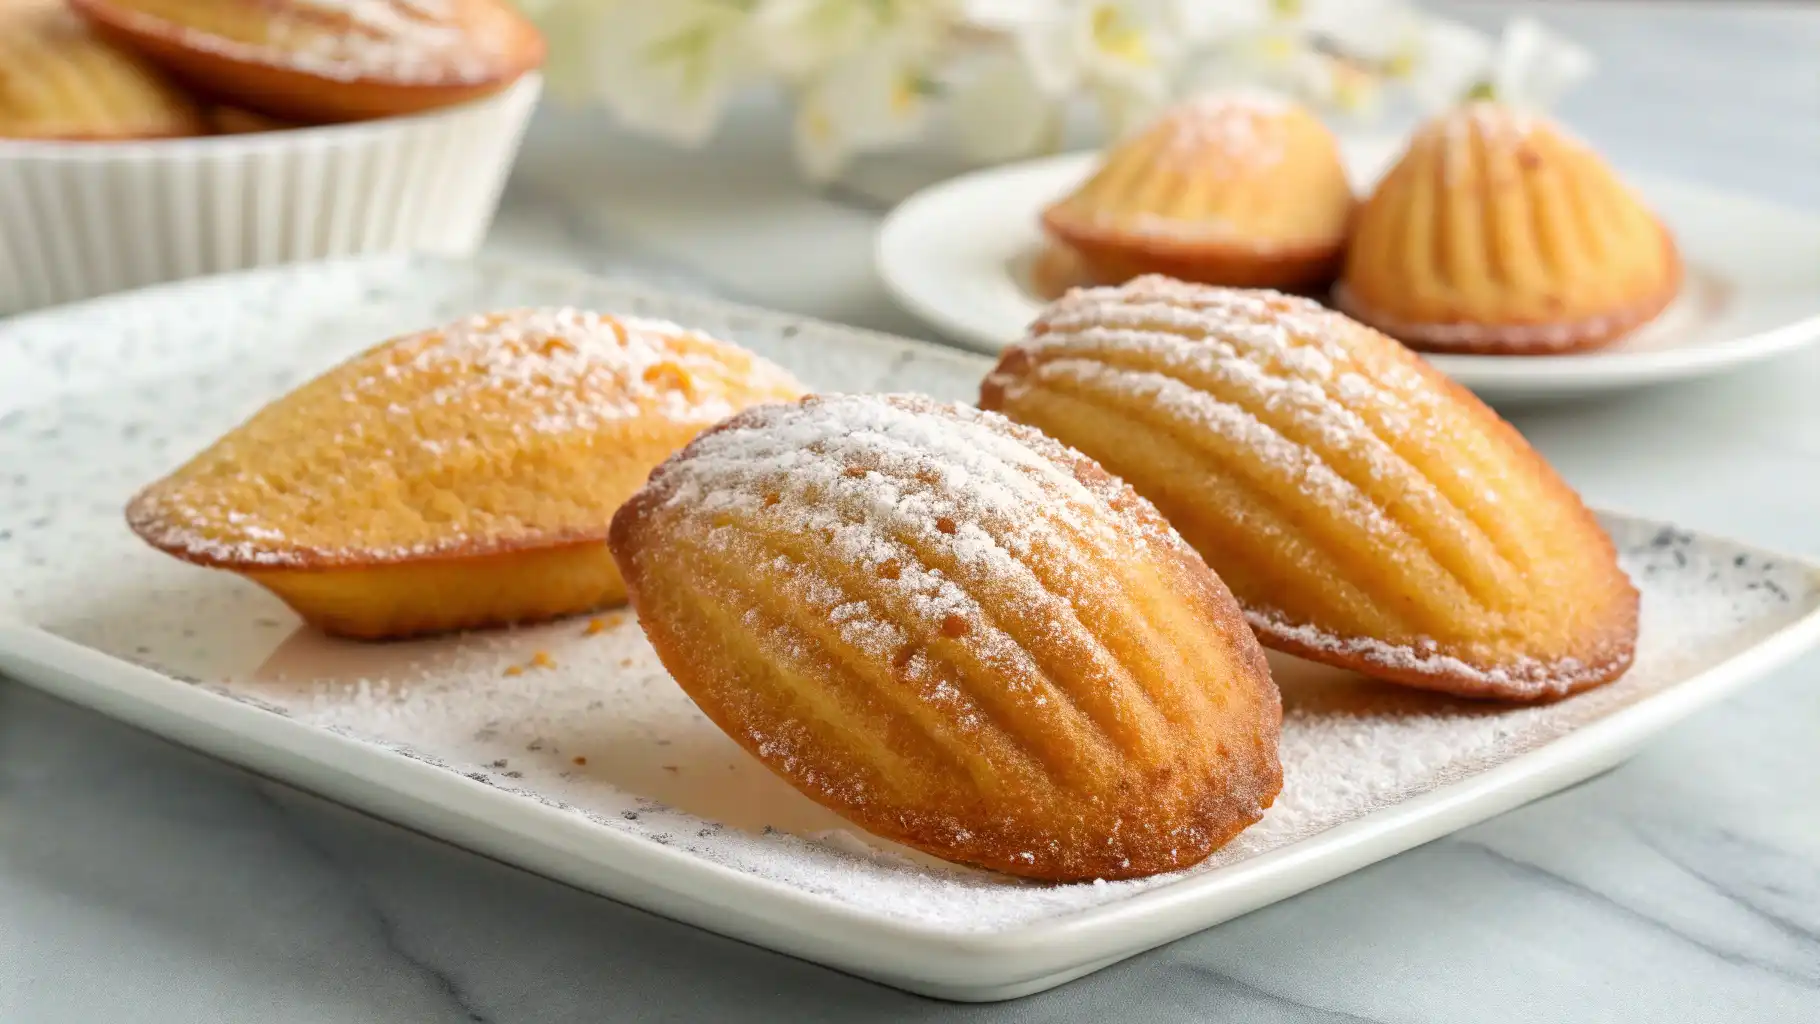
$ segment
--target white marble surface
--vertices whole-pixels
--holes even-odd
[[[0,1021],[288,1022],[902,1019],[1207,1021],[1820,1020],[1820,658],[1808,658],[1663,736],[1627,765],[1577,788],[1047,994],[1000,1006],[957,1007],[919,999],[684,927],[512,870],[262,780],[0,681]],[[611,131],[598,118],[550,114],[537,125],[492,244],[497,249],[921,336],[923,328],[890,306],[868,268],[877,201],[942,171],[939,157],[869,166],[830,198],[797,183],[773,110],[746,109],[707,154],[679,155]],[[1546,16],[1600,51],[1604,73],[1562,110],[1621,164],[1659,168],[1820,210],[1820,12],[1809,7],[1552,3]],[[1591,499],[1820,557],[1820,355],[1807,355],[1724,379],[1587,405],[1521,412],[1514,419]],[[1479,4],[1468,15],[1495,16],[1503,6]]]

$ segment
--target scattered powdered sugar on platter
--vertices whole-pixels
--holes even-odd
[[[140,544],[125,528],[120,509],[134,491],[239,421],[252,408],[377,339],[473,310],[523,304],[577,305],[673,319],[749,345],[816,386],[854,391],[917,390],[945,399],[969,397],[987,361],[849,331],[553,275],[417,260],[318,268],[172,292],[167,299],[98,304],[54,321],[26,318],[0,328],[0,514],[0,617],[20,618],[71,640],[313,728],[331,730],[576,816],[590,823],[877,917],[965,933],[1008,929],[1105,904],[1254,857],[1516,757],[1681,682],[1794,622],[1820,602],[1805,567],[1622,516],[1607,520],[1626,567],[1643,593],[1642,637],[1635,668],[1619,682],[1552,705],[1514,709],[1398,689],[1282,657],[1271,660],[1285,699],[1283,792],[1266,817],[1203,865],[1178,875],[1111,884],[1043,885],[950,866],[870,838],[787,787],[712,726],[665,674],[628,613],[612,612],[526,629],[381,645],[333,641],[303,629],[275,598],[229,574],[183,565]]]

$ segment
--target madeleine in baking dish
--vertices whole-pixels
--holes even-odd
[[[374,639],[544,619],[624,601],[624,587],[605,541],[612,514],[656,465],[701,430],[751,404],[796,398],[802,390],[787,374],[737,347],[667,323],[565,309],[488,313],[392,340],[361,354],[269,405],[169,476],[142,491],[128,507],[129,524],[147,542],[186,561],[236,571],[270,589],[312,624],[330,633]]]
[[[1232,589],[1264,644],[1401,683],[1468,696],[1532,701],[1559,697],[1621,676],[1633,659],[1640,599],[1593,514],[1518,433],[1481,403],[1395,341],[1309,300],[1274,293],[1204,287],[1152,276],[1119,288],[1077,290],[1047,309],[1021,343],[1007,350],[982,387],[982,406],[1037,427],[1092,456],[1155,503]]]
[[[206,128],[197,106],[150,63],[101,39],[59,0],[0,0],[0,138],[88,141],[164,138],[202,134]]]
[[[1230,92],[1202,96],[1177,105],[1136,136],[1115,146],[1086,184],[1043,212],[1043,226],[1056,241],[1077,253],[1095,280],[1114,284],[1148,272],[1207,283],[1300,289],[1327,285],[1337,273],[1354,199],[1333,134],[1305,108],[1267,92]]]
[[[283,119],[309,123],[349,121],[414,113],[484,97],[500,90],[542,63],[546,44],[537,29],[506,0],[70,0],[101,31],[153,60],[192,88],[219,101]]]
[[[1482,101],[1439,116],[1416,134],[1407,151],[1360,210],[1336,300],[1346,312],[1417,348],[1434,351],[1521,355],[1560,353],[1602,347],[1657,316],[1677,295],[1683,271],[1672,234],[1595,152],[1541,116]]]
[[[1145,500],[1081,455],[997,415],[914,397],[821,396],[750,410],[709,431],[664,464],[614,518],[611,540],[641,623],[666,667],[706,714],[741,745],[802,792],[869,831],[940,857],[1034,878],[1068,880],[1134,877],[1193,865],[1259,818],[1279,790],[1280,701],[1260,651],[1229,592]]]

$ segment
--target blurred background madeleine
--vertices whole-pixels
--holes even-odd
[[[175,84],[159,67],[139,55],[108,43],[60,0],[0,0],[0,138],[83,141],[167,138],[202,134],[206,129],[199,103]]]

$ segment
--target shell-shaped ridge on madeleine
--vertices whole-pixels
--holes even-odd
[[[1393,340],[1304,298],[1146,278],[1121,288],[1079,289],[1047,309],[984,381],[981,405],[1041,429],[1095,458],[1151,500],[1231,587],[1265,644],[1404,683],[1472,696],[1544,700],[1606,681],[1626,670],[1634,653],[1638,597],[1595,516],[1510,426]]]
[[[1044,226],[1057,240],[1079,252],[1094,274],[1111,284],[1148,271],[1212,283],[1302,286],[1332,279],[1355,200],[1333,134],[1308,110],[1285,98],[1260,91],[1234,91],[1198,96],[1167,110],[1148,127],[1112,147],[1086,183],[1044,211]]]
[[[786,372],[737,347],[667,322],[551,307],[479,314],[370,348],[267,406],[169,476],[145,489],[129,506],[129,522],[149,543],[191,561],[230,568],[307,569],[463,557],[603,539],[612,513],[655,465],[705,427],[757,402],[795,399],[804,390]]]
[[[813,396],[796,405],[756,407],[706,433],[662,466],[616,517],[611,542],[647,635],[677,680],[719,726],[800,790],[874,833],[956,861],[1042,878],[1126,877],[1191,865],[1257,818],[1281,785],[1274,751],[1281,708],[1258,649],[1228,591],[1145,501],[1077,453],[991,413],[904,396]]]
[[[75,140],[120,140],[188,136],[202,133],[205,124],[196,105],[150,63],[101,39],[59,0],[8,0],[0,5],[0,138]]]
[[[1679,289],[1682,271],[1676,245],[1666,227],[1595,151],[1545,118],[1492,103],[1472,103],[1443,114],[1425,125],[1359,211],[1338,296],[1346,311],[1419,348],[1513,353],[1570,351],[1610,341],[1660,313]]]

